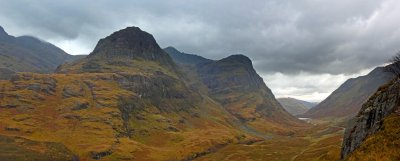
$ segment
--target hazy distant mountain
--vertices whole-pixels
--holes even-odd
[[[72,61],[78,59],[83,57],[70,55],[65,52],[61,49],[47,42],[41,40],[37,38],[30,36],[25,36],[15,37],[7,34],[0,25],[0,68],[7,68],[13,71],[22,72],[30,72],[49,73],[54,71],[57,67],[63,63],[68,61]]]
[[[307,111],[302,117],[320,118],[325,117],[333,117],[346,118],[350,117],[355,116],[360,109],[363,103],[367,101],[370,96],[382,85],[386,83],[393,78],[392,74],[384,71],[384,67],[377,67],[367,75],[354,78],[348,80],[344,83],[329,96],[323,101],[316,106]]]
[[[296,99],[288,97],[286,98],[279,98],[277,99],[281,104],[289,113],[293,115],[297,115],[305,113],[308,110],[316,105],[317,105],[317,103],[309,102]]]

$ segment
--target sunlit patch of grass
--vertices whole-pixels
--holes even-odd
[[[199,158],[196,160],[211,160],[215,161],[226,160],[232,161],[249,160],[269,160],[273,161],[290,160],[330,160],[334,161],[339,159],[340,147],[342,141],[343,129],[330,131],[332,133],[322,133],[320,132],[332,128],[330,124],[324,124],[301,130],[295,130],[294,136],[287,136],[273,135],[273,139],[256,142],[250,145],[241,143],[237,144],[230,144],[214,153]]]

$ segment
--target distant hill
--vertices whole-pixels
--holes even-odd
[[[318,118],[326,118],[330,117],[341,118],[347,118],[355,116],[360,109],[363,103],[382,85],[386,83],[394,77],[391,73],[385,72],[384,67],[377,67],[367,75],[354,78],[348,80],[344,83],[329,96],[324,100],[316,106],[311,109],[301,116],[303,117]]]
[[[82,56],[76,56],[70,55],[65,52],[61,49],[52,44],[31,36],[24,36],[16,37],[9,35],[0,25],[0,68],[7,68],[10,70],[18,72],[28,72],[49,73],[53,72],[57,67],[65,62],[72,61],[84,57]]]
[[[286,98],[279,98],[277,99],[281,104],[289,113],[293,115],[297,115],[305,113],[308,110],[316,105],[317,105],[317,103],[304,101],[288,97]]]

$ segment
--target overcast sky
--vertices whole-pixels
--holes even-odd
[[[137,26],[153,35],[162,47],[173,46],[182,51],[199,55],[213,59],[219,59],[232,54],[243,54],[248,56],[252,59],[256,69],[277,97],[285,97],[289,96],[310,101],[321,101],[342,83],[349,78],[365,74],[377,66],[383,64],[395,53],[400,49],[400,1],[396,0],[255,0],[248,1],[230,0],[100,0],[93,1],[83,0],[20,0],[16,1],[0,0],[0,23],[10,35],[32,35],[55,44],[71,54],[89,54],[99,39],[128,26]]]

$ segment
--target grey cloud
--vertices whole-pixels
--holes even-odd
[[[399,48],[400,38],[400,24],[396,22],[400,17],[400,2],[393,0],[351,0],[324,1],[304,0],[293,1],[287,0],[257,0],[251,1],[229,0],[206,0],[202,1],[194,0],[175,0],[161,1],[151,0],[141,1],[137,0],[133,1],[129,0],[109,1],[105,0],[91,1],[72,0],[66,1],[40,0],[36,1],[23,0],[19,1],[0,1],[0,24],[13,33],[35,35],[43,39],[55,42],[68,41],[74,41],[82,47],[92,49],[98,40],[112,32],[130,25],[138,26],[154,35],[161,46],[173,46],[185,52],[198,54],[209,58],[218,59],[238,52],[247,55],[253,60],[258,71],[265,74],[278,72],[295,75],[302,71],[317,74],[327,73],[334,74],[344,73],[349,74],[384,63]]]

